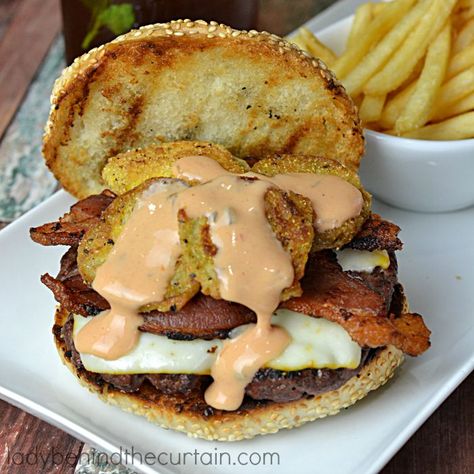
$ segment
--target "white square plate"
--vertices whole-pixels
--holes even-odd
[[[182,434],[164,430],[136,417],[104,404],[94,395],[83,389],[61,363],[54,347],[51,329],[55,304],[52,295],[38,280],[44,272],[56,273],[64,248],[42,247],[30,241],[27,229],[55,219],[67,210],[73,199],[64,192],[60,192],[0,232],[2,309],[0,323],[0,397],[90,443],[113,453],[132,446],[136,452],[166,453],[161,457],[162,462],[177,461],[179,453],[198,451],[197,465],[191,455],[180,466],[164,465],[149,466],[134,464],[134,468],[146,473],[157,472],[169,473],[249,472],[266,473],[280,472],[357,474],[376,473],[474,367],[474,208],[455,213],[434,215],[411,213],[376,204],[376,211],[402,226],[401,237],[407,248],[399,254],[401,280],[405,285],[413,310],[422,313],[432,332],[432,348],[420,357],[406,362],[395,379],[386,386],[337,416],[323,419],[294,430],[234,443],[219,443],[191,439]],[[242,462],[256,461],[266,452],[278,452],[279,466],[275,457],[271,466],[268,460],[266,465],[239,465],[238,456]],[[224,465],[216,465],[211,459],[227,452],[232,460],[229,466],[227,454],[222,455]]]

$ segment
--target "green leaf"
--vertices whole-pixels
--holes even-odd
[[[99,17],[102,12],[108,7],[110,0],[81,0],[83,5],[90,10],[91,14],[91,18],[90,22],[89,29],[81,44],[82,49],[85,50],[89,49],[90,45],[98,33],[102,25]]]
[[[100,13],[98,17],[100,23],[110,29],[115,35],[119,35],[130,30],[135,21],[135,16],[132,4],[128,3],[123,3],[125,4],[111,5]]]
[[[130,30],[135,21],[135,16],[132,4],[128,3],[113,5],[109,5],[109,0],[82,0],[83,4],[91,10],[91,25],[81,45],[84,50],[88,49],[96,36],[99,32],[101,27],[105,26],[117,36]]]
[[[101,26],[97,16],[94,20],[92,25],[84,38],[81,44],[81,46],[83,50],[87,50],[90,46],[90,45],[98,33]]]

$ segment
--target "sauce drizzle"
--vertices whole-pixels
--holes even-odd
[[[290,191],[301,194],[311,200],[316,216],[315,226],[318,232],[323,232],[338,227],[348,220],[360,214],[363,206],[363,198],[361,192],[354,186],[338,176],[332,175],[319,175],[311,173],[293,173],[281,174],[270,177],[250,172],[241,176],[254,177],[269,182],[286,191]],[[217,176],[232,175],[211,158],[203,156],[186,156],[176,161],[173,165],[173,173],[180,178],[206,182],[216,178]]]
[[[117,239],[106,261],[98,267],[92,287],[109,302],[111,309],[101,313],[80,330],[74,341],[78,351],[95,355],[108,360],[116,359],[130,352],[137,342],[139,335],[138,328],[144,320],[138,313],[138,309],[145,304],[162,300],[175,267],[175,263],[181,252],[178,230],[178,223],[172,206],[173,198],[178,192],[188,188],[183,182],[154,182],[149,189],[144,192],[131,214],[121,233]]]

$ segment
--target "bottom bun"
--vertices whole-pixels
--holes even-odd
[[[58,331],[54,331],[57,349],[64,363],[79,380],[81,384],[97,394],[103,401],[119,407],[124,410],[144,417],[163,428],[181,431],[192,437],[210,440],[233,441],[252,438],[258,435],[274,433],[282,429],[291,429],[317,419],[336,414],[342,409],[351,406],[370,392],[384,385],[394,374],[396,369],[404,359],[403,353],[393,346],[388,346],[377,351],[372,359],[364,365],[358,375],[353,377],[336,390],[330,391],[317,396],[284,403],[270,402],[256,402],[234,412],[227,412],[220,410],[209,410],[209,414],[195,409],[193,403],[187,403],[173,395],[161,393],[145,393],[140,392],[126,393],[105,382],[97,383],[85,370],[77,369],[71,361],[64,342]],[[68,315],[59,309],[56,314],[56,328],[63,325]]]

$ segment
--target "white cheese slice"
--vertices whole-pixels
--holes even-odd
[[[350,337],[348,333],[339,325],[321,318],[315,318],[288,310],[278,310],[272,319],[272,324],[285,328],[291,336],[291,342],[282,354],[268,363],[267,367],[287,371],[300,370],[306,368],[356,368],[360,363],[361,349]],[[88,354],[80,353],[84,367],[88,370],[94,372],[116,374],[165,373],[209,374],[211,367],[223,345],[223,340],[216,339],[209,341],[198,339],[187,341],[172,340],[164,336],[147,333],[142,333],[136,346],[130,353],[116,360],[107,360]],[[88,322],[88,318],[75,314],[74,335]],[[235,337],[249,325],[245,325],[233,330],[230,337]]]
[[[387,251],[385,250],[366,251],[347,248],[337,251],[336,252],[337,259],[343,270],[344,271],[366,272],[371,273],[376,267],[380,267],[384,269],[388,268],[390,264],[390,259]]]

